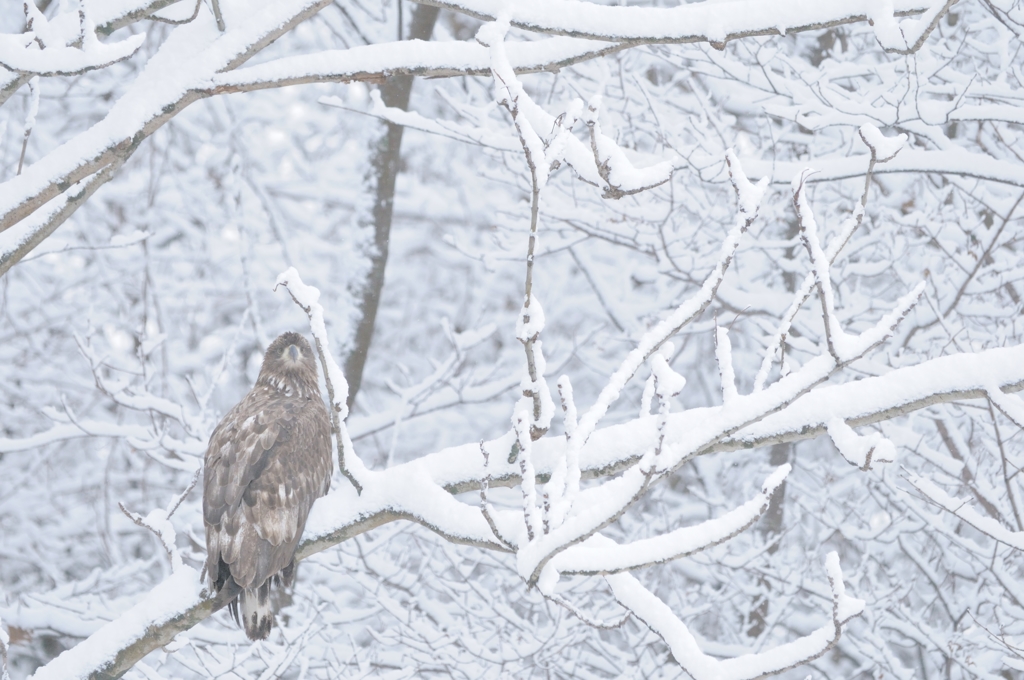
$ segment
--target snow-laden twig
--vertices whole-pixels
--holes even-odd
[[[896,456],[896,449],[894,444],[880,433],[876,432],[866,435],[859,435],[841,418],[832,418],[827,425],[828,432],[834,444],[844,458],[851,464],[865,471],[872,469],[873,463],[889,463],[894,461]]]
[[[716,327],[715,341],[716,355],[718,363],[724,403],[728,403],[737,396],[736,380],[732,357],[732,349],[727,327]]]
[[[492,533],[497,540],[511,550],[515,548],[500,533],[493,516],[493,508],[489,500],[488,495],[490,480],[490,474],[489,467],[490,455],[483,440],[480,441],[480,451],[483,457],[484,474],[481,480],[480,489],[480,503],[481,513],[490,528]]]
[[[885,138],[873,124],[868,123],[859,127],[859,136],[869,149],[870,157],[864,176],[864,187],[859,204],[854,209],[851,215],[843,222],[825,250],[825,258],[829,265],[833,264],[843,248],[863,221],[866,209],[871,181],[877,164],[887,162],[893,159],[903,147],[907,138],[904,133],[894,138]],[[753,391],[757,392],[763,389],[775,358],[781,351],[792,324],[798,312],[809,298],[817,280],[814,271],[808,273],[794,295],[792,303],[782,318],[774,335],[769,341],[758,372],[755,377]]]
[[[1002,392],[997,385],[994,384],[987,389],[987,396],[993,406],[1014,423],[1017,427],[1024,428],[1024,401],[1019,396],[1006,394]]]
[[[544,514],[544,521],[545,533],[549,531],[551,526],[558,526],[565,520],[562,513],[566,511],[566,506],[562,501],[566,488],[566,479],[569,474],[568,463],[564,450],[557,460],[546,486]],[[570,441],[576,432],[578,421],[578,416],[573,394],[570,378],[566,375],[561,375],[558,380],[557,385],[563,412],[564,429],[566,442]],[[577,468],[571,473],[576,476],[580,476]],[[574,462],[578,467],[578,458]]]
[[[558,594],[544,594],[547,599],[566,609],[575,617],[590,627],[605,630],[610,630],[618,628],[625,624],[631,618],[632,614],[628,609],[618,620],[607,621],[596,619],[585,613],[572,603]]]
[[[171,517],[196,485],[202,471],[202,467],[197,467],[190,482],[184,491],[171,499],[165,508],[152,510],[148,515],[144,517],[127,509],[123,502],[118,502],[119,508],[133,523],[152,532],[161,544],[168,556],[170,562],[172,574],[178,572],[183,566],[182,558],[179,550],[176,545],[176,532],[170,521]]]
[[[521,108],[538,109],[518,80],[506,54],[504,39],[509,24],[500,20],[481,27],[476,39],[490,50],[492,76],[499,93],[498,100],[510,113],[525,156],[531,179],[531,215],[526,262],[524,303],[517,320],[516,337],[523,344],[526,353],[528,378],[523,381],[522,390],[524,398],[532,400],[532,417],[529,429],[531,440],[537,440],[549,430],[554,407],[545,377],[545,362],[539,337],[544,327],[543,310],[533,291],[534,264],[538,238],[540,193],[546,183],[551,169],[557,167],[561,150],[579,113],[579,105],[562,117],[572,119],[567,127],[559,121],[554,139],[545,144],[527,117],[521,114]]]
[[[813,660],[824,654],[838,643],[844,624],[863,611],[864,602],[846,595],[837,553],[831,551],[826,557],[826,569],[832,592],[831,621],[808,635],[788,643],[758,653],[720,660],[704,653],[687,627],[664,602],[644,587],[633,575],[623,573],[604,576],[617,600],[666,642],[677,662],[696,680],[750,680],[782,672]]]
[[[206,424],[200,414],[189,413],[183,405],[169,399],[151,394],[148,390],[131,385],[129,381],[120,381],[105,377],[103,371],[107,361],[107,355],[98,355],[89,343],[75,332],[74,337],[79,350],[89,363],[97,389],[117,404],[129,409],[139,411],[148,411],[168,418],[180,424],[190,438],[205,442],[207,434]]]
[[[807,169],[793,180],[793,201],[800,229],[801,239],[810,256],[812,267],[821,304],[827,347],[837,364],[841,365],[849,360],[850,354],[846,337],[835,314],[834,296],[829,268],[830,264],[820,245],[817,232],[817,224],[806,196],[805,186],[807,177],[815,171]]]
[[[507,18],[503,15],[485,26],[477,33],[477,41],[490,49],[492,73],[498,87],[506,91],[497,99],[511,111],[538,190],[545,185],[550,172],[564,162],[573,167],[581,179],[602,189],[605,198],[618,198],[642,192],[668,182],[675,170],[685,165],[685,160],[675,155],[642,168],[636,167],[614,140],[601,132],[598,117],[601,95],[593,96],[584,113],[582,99],[575,99],[560,116],[553,117],[532,101],[519,82],[507,54],[504,38],[509,26]],[[570,133],[576,122],[581,116],[591,132],[589,149]],[[556,130],[555,135],[546,144],[536,130]]]
[[[893,159],[904,147],[908,139],[907,133],[901,133],[891,138],[883,136],[878,128],[869,122],[860,126],[858,134],[864,143],[868,146],[871,153],[871,163],[885,163]],[[873,169],[870,165],[867,174],[869,180]],[[867,202],[863,199],[862,205]]]
[[[94,25],[85,17],[84,10],[79,16],[84,18],[75,31],[73,22],[63,21],[49,22],[32,2],[25,2],[36,12],[30,12],[31,28],[25,33],[0,35],[0,65],[13,72],[38,76],[64,76],[77,75],[93,70],[102,69],[129,58],[137,52],[145,40],[146,33],[131,35],[118,42],[105,44],[98,41]],[[40,48],[39,38],[46,35],[45,47]]]
[[[868,3],[867,15],[878,42],[886,52],[903,55],[909,55],[917,52],[938,25],[940,20],[958,0],[934,0],[918,18],[897,20],[891,3]]]
[[[599,120],[600,107],[602,100],[601,95],[594,95],[588,104],[584,120],[590,132],[590,147],[598,174],[601,178],[604,198],[618,199],[654,188],[668,182],[676,170],[685,165],[685,160],[676,156],[644,168],[637,168],[629,160],[623,150],[613,139],[602,132]]]
[[[20,175],[22,171],[25,157],[30,136],[35,126],[37,116],[39,107],[40,91],[39,76],[33,76],[28,82],[30,91],[29,98],[29,106],[24,126],[22,145],[17,168],[16,175]],[[1,39],[7,36],[0,36]]]
[[[731,539],[753,525],[765,512],[773,495],[791,471],[791,465],[785,464],[774,471],[763,483],[760,493],[742,505],[718,517],[693,526],[681,528],[662,535],[625,544],[614,543],[598,534],[583,542],[564,551],[550,561],[549,566],[561,574],[575,574],[590,575],[619,573],[673,560],[700,552]]]
[[[794,294],[790,305],[779,324],[775,333],[769,341],[753,386],[753,392],[760,392],[765,386],[775,358],[780,352],[785,342],[792,324],[803,305],[809,298],[816,284],[816,278],[813,271],[807,274],[798,290]],[[830,242],[825,255],[830,265],[834,262],[842,248],[848,241],[861,222],[864,214],[864,208],[861,204],[855,210],[852,216],[842,223],[838,233]]]
[[[667,357],[671,357],[676,349],[671,341],[667,341],[649,359],[652,373],[650,382],[659,402],[659,407],[657,417],[657,445],[644,457],[650,460],[640,462],[641,468],[651,480],[655,474],[665,471],[658,468],[663,450],[668,420],[671,409],[671,399],[679,395],[686,384],[686,379],[675,371],[669,364]]]
[[[329,410],[336,439],[339,470],[353,485],[360,494],[363,489],[363,482],[369,473],[355,452],[345,421],[348,415],[348,384],[342,371],[331,354],[325,325],[323,309],[319,302],[320,290],[304,284],[295,267],[290,267],[278,276],[275,287],[284,286],[295,302],[308,316],[317,351],[324,370],[324,376],[329,398]]]
[[[994,540],[1024,552],[1024,531],[1011,531],[1005,527],[996,519],[984,516],[972,507],[964,500],[951,496],[933,482],[914,474],[910,473],[905,477],[927,500],[958,518]]]
[[[169,515],[165,509],[154,509],[145,517],[133,512],[129,511],[123,503],[119,501],[118,506],[129,519],[138,526],[146,529],[153,533],[161,544],[167,554],[170,561],[172,574],[178,571],[184,566],[180,553],[175,544],[177,534],[169,520]]]
[[[563,375],[559,377],[557,384],[564,416],[564,426],[566,438],[571,438],[574,434],[578,424],[578,416],[573,393],[571,382],[567,375]]]
[[[513,419],[513,423],[520,449],[519,454],[519,463],[522,476],[521,480],[524,514],[524,520],[528,540],[532,541],[540,532],[535,480],[536,474],[533,462],[532,448],[533,440],[530,434],[529,416],[523,411],[518,411]]]

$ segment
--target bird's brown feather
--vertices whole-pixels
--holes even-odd
[[[218,592],[230,580],[242,589],[247,634],[267,637],[273,616],[268,620],[267,587],[275,576],[289,582],[294,569],[294,555],[313,502],[328,491],[332,471],[330,418],[319,392],[316,367],[309,344],[299,334],[289,333],[278,338],[268,349],[260,375],[254,388],[224,417],[211,436],[205,462],[203,510],[208,552],[207,571],[211,587]],[[297,363],[281,358],[288,345],[299,347],[302,356]]]

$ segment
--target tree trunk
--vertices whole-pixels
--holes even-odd
[[[378,137],[371,144],[371,162],[365,181],[365,191],[375,198],[370,211],[360,216],[360,226],[372,227],[374,231],[374,244],[370,254],[371,268],[362,288],[355,293],[360,314],[350,351],[344,362],[344,370],[349,386],[348,404],[351,409],[361,385],[363,372],[372,338],[380,299],[384,284],[385,267],[387,263],[396,181],[400,166],[400,156],[403,127],[389,123],[383,123]],[[381,87],[381,97],[385,105],[406,110],[409,102],[414,76],[400,75],[388,78]],[[418,4],[413,11],[408,39],[429,40],[439,12],[439,7]]]
[[[786,491],[785,480],[772,496],[767,510],[758,525],[758,530],[764,541],[771,541],[781,534],[784,526],[784,503]],[[759,584],[763,589],[763,594],[755,598],[749,618],[748,637],[757,638],[765,632],[768,620],[769,593],[772,587],[771,582],[763,576],[758,579]],[[775,468],[789,462],[792,456],[793,443],[778,443],[771,448],[769,456],[769,464]],[[783,280],[788,293],[795,293],[799,280],[793,268],[783,271]],[[789,223],[786,235],[786,239],[794,239],[799,233],[798,224],[794,221]],[[784,250],[784,257],[792,262],[797,257],[797,245]],[[767,555],[774,555],[779,546],[777,542],[768,547]]]

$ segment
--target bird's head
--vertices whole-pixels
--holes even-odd
[[[308,341],[301,334],[289,332],[281,335],[272,342],[266,351],[257,384],[264,383],[282,391],[290,387],[300,394],[306,391],[303,387],[311,386],[315,391],[317,383],[317,367],[313,351]]]

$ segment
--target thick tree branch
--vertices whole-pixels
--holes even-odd
[[[782,1],[766,5],[759,0],[746,0],[730,3],[728,13],[713,4],[684,4],[670,8],[615,6],[569,0],[521,0],[512,6],[498,0],[414,0],[491,22],[504,12],[513,27],[540,33],[623,43],[630,45],[649,44],[676,44],[706,42],[721,49],[727,41],[749,37],[779,35],[802,31],[822,29],[866,21],[873,7],[870,0],[818,0],[814,2]],[[894,0],[895,16],[905,16],[926,11],[934,4],[925,0]]]

